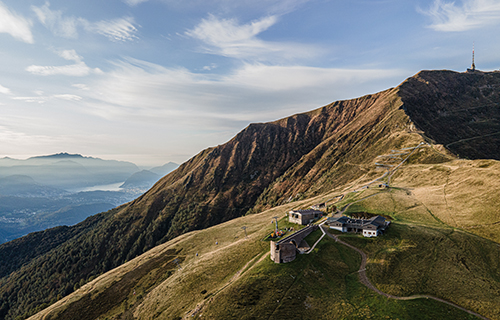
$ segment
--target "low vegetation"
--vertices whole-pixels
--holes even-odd
[[[396,301],[379,296],[359,283],[356,272],[359,268],[360,256],[343,246],[326,237],[319,245],[315,253],[308,255],[299,255],[296,260],[288,264],[278,265],[267,259],[248,272],[246,276],[226,290],[210,303],[200,318],[218,319],[365,319],[475,319],[462,311],[446,305],[424,299],[412,301]]]
[[[475,319],[475,317],[448,305],[427,299],[403,301],[388,299],[369,290],[358,281],[357,273],[361,257],[352,250],[325,237],[310,255],[298,255],[296,260],[287,264],[275,264],[268,258],[269,243],[262,239],[274,229],[273,216],[280,216],[292,208],[291,204],[258,214],[242,217],[208,229],[189,233],[158,247],[86,285],[76,292],[32,319],[39,319],[47,313],[52,315],[51,319],[73,319],[61,310],[73,310],[86,295],[98,300],[105,296],[110,284],[123,282],[127,274],[162,255],[171,258],[167,253],[173,250],[180,256],[185,257],[179,268],[165,267],[158,269],[144,270],[144,277],[121,289],[129,294],[117,309],[102,310],[101,319],[119,319],[129,314],[142,319],[197,317],[212,319],[286,319]],[[369,239],[356,235],[341,235],[342,239],[364,250],[369,255],[368,274],[373,283],[382,291],[396,295],[429,294],[455,303],[493,319],[500,319],[499,299],[500,285],[499,247],[496,243],[449,226],[414,208],[394,212],[394,208],[409,208],[408,195],[403,188],[381,194],[392,201],[383,202],[375,196],[356,204],[366,212],[373,212],[370,208],[376,198],[381,205],[379,211],[393,218],[392,225],[383,237]],[[167,275],[152,286],[140,285],[161,272]],[[318,230],[306,239],[312,245],[322,232]],[[248,235],[246,239],[241,226],[246,226]],[[67,317],[56,317],[59,312]]]
[[[430,293],[480,312],[494,319],[500,319],[494,304],[498,304],[498,250],[491,241],[500,242],[498,162],[485,160],[469,161],[457,159],[434,141],[447,138],[459,123],[472,123],[472,116],[496,115],[494,108],[488,107],[487,114],[464,113],[463,117],[447,117],[458,108],[480,110],[483,103],[497,97],[498,74],[420,73],[399,87],[356,99],[336,102],[322,108],[269,123],[251,125],[225,144],[204,150],[158,182],[149,192],[121,208],[97,215],[95,225],[71,227],[81,230],[65,241],[44,250],[43,244],[51,241],[40,235],[40,253],[19,260],[16,269],[0,280],[0,315],[9,320],[29,316],[44,306],[66,296],[34,317],[73,318],[69,308],[88,305],[78,301],[98,301],[113,307],[98,308],[99,318],[118,319],[172,319],[197,316],[221,318],[303,317],[388,318],[466,319],[470,316],[449,306],[427,300],[393,301],[377,296],[358,282],[356,271],[360,260],[356,253],[325,237],[310,255],[300,256],[289,265],[274,265],[265,255],[269,250],[269,242],[262,241],[274,228],[272,216],[282,217],[287,210],[325,202],[349,213],[362,212],[391,216],[394,226],[386,238],[367,240],[358,236],[346,237],[370,253],[369,273],[378,287],[394,294]],[[392,154],[394,150],[420,145],[424,141],[433,144],[415,152],[393,177],[386,176],[381,180],[391,188],[375,185],[359,189],[384,174],[385,168],[377,168],[378,156]],[[468,90],[453,92],[453,102],[462,101],[459,97],[491,80],[494,85],[493,93],[451,104],[447,90],[460,83]],[[420,113],[418,105],[437,98],[435,111],[451,121],[454,127],[435,127],[433,112]],[[488,142],[470,156],[482,154],[494,159],[498,151]],[[490,129],[469,125],[461,134],[467,135],[497,129],[496,119]],[[109,291],[120,287],[120,299],[111,301]],[[143,271],[128,278],[127,274],[138,268]],[[442,78],[454,82],[452,87],[442,84]],[[157,263],[152,262],[163,254],[169,257]],[[415,127],[414,117],[426,127]],[[444,135],[435,134],[437,129],[449,132]],[[341,194],[347,195],[339,202],[334,201]],[[0,245],[0,255],[8,247]],[[239,301],[238,310],[230,308]],[[244,237],[244,225],[249,237]]]
[[[343,240],[356,246],[368,254],[369,259],[367,267],[367,273],[373,284],[382,291],[397,296],[409,296],[419,294],[426,294],[447,300],[474,311],[493,319],[500,319],[500,263],[499,259],[500,251],[498,244],[493,242],[450,227],[433,227],[416,224],[402,224],[397,222],[392,224],[387,233],[382,237],[370,239],[359,237],[342,237]]]

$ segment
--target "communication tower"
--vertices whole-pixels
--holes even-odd
[[[476,68],[475,67],[475,48],[474,48],[475,46],[473,42],[472,58],[472,61],[471,68],[467,69],[468,72],[474,72]]]

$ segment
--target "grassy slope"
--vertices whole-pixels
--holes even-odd
[[[269,242],[260,241],[275,227],[271,222],[273,216],[281,216],[292,207],[303,206],[326,200],[349,186],[342,186],[328,194],[312,199],[283,206],[259,214],[245,216],[205,230],[188,233],[153,249],[145,254],[102,276],[32,318],[39,319],[48,313],[54,316],[45,319],[75,319],[61,312],[74,309],[78,304],[67,302],[80,300],[91,306],[102,305],[89,303],[108,299],[110,290],[118,288],[127,294],[111,308],[102,308],[99,319],[133,316],[143,319],[173,319],[194,314],[203,318],[246,319],[291,318],[314,319],[361,319],[370,318],[415,319],[465,319],[473,317],[446,305],[423,299],[404,301],[389,300],[374,294],[358,282],[356,272],[361,258],[355,253],[325,237],[311,255],[300,256],[290,264],[276,265],[266,256],[258,262],[269,250]],[[482,178],[480,174],[487,168],[493,173],[498,172],[499,163],[494,161],[468,161],[458,160],[449,163],[405,166],[392,183],[402,186],[359,202],[348,209],[352,212],[362,210],[389,215],[395,219],[387,235],[376,240],[348,236],[344,238],[369,254],[368,274],[373,283],[382,290],[396,295],[429,294],[449,300],[493,319],[500,319],[500,251],[498,243],[473,235],[469,231],[488,237],[487,228],[458,229],[447,225],[448,218],[458,222],[458,226],[477,226],[483,219],[491,219],[499,212],[492,207],[477,208],[478,201],[464,201],[464,196],[470,193],[471,185],[464,183],[464,176],[483,181],[485,200],[495,195],[499,180]],[[446,174],[450,181],[462,181],[447,187],[447,206],[454,208],[445,212],[436,193]],[[345,203],[383,190],[369,189],[344,199]],[[248,238],[244,237],[242,226],[247,226]],[[492,232],[490,239],[497,240],[498,233]],[[181,270],[172,261],[179,258]],[[451,173],[441,168],[450,168]]]
[[[472,318],[462,312],[448,306],[423,299],[412,301],[397,301],[384,298],[372,292],[358,282],[356,272],[359,267],[360,257],[344,246],[337,244],[329,238],[324,239],[313,254],[300,256],[290,264],[278,265],[267,259],[249,272],[246,277],[229,288],[213,301],[203,313],[202,317],[210,319],[367,319],[463,319]]]
[[[475,161],[457,160],[447,163],[424,167],[420,165],[409,166],[399,173],[396,180],[397,184],[408,189],[414,198],[431,212],[439,219],[450,226],[462,228],[468,231],[500,243],[500,208],[498,204],[500,200],[499,186],[500,176],[500,162],[492,160],[479,160]]]
[[[500,166],[499,161],[483,160],[470,161],[456,160],[446,163],[431,165],[407,165],[396,176],[393,182],[399,187],[379,194],[349,207],[348,212],[365,211],[390,215],[398,222],[392,226],[387,236],[374,240],[352,237],[346,237],[348,241],[367,252],[370,258],[368,273],[374,284],[387,293],[405,296],[419,293],[428,294],[447,299],[465,307],[495,319],[500,319],[500,248],[498,244],[500,237],[498,222],[500,218],[500,209],[497,204],[499,199],[498,193]],[[362,192],[368,194],[376,192],[372,190]],[[364,194],[358,194],[355,198],[362,198]]]

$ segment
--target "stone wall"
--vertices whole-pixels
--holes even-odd
[[[279,241],[271,241],[270,246],[271,259],[276,263],[285,263],[293,261],[296,258],[297,248],[304,238],[308,236],[308,235],[319,227],[316,225],[310,225],[296,232],[291,235],[284,238]]]

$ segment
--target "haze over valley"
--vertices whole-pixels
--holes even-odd
[[[55,155],[33,157],[25,160],[12,159],[7,157],[0,159],[0,243],[12,240],[31,232],[38,231],[57,226],[72,225],[82,221],[89,216],[111,209],[134,199],[144,192],[163,176],[175,169],[179,165],[169,162],[163,166],[141,170],[134,164],[129,162],[105,160],[73,154],[60,153]]]

